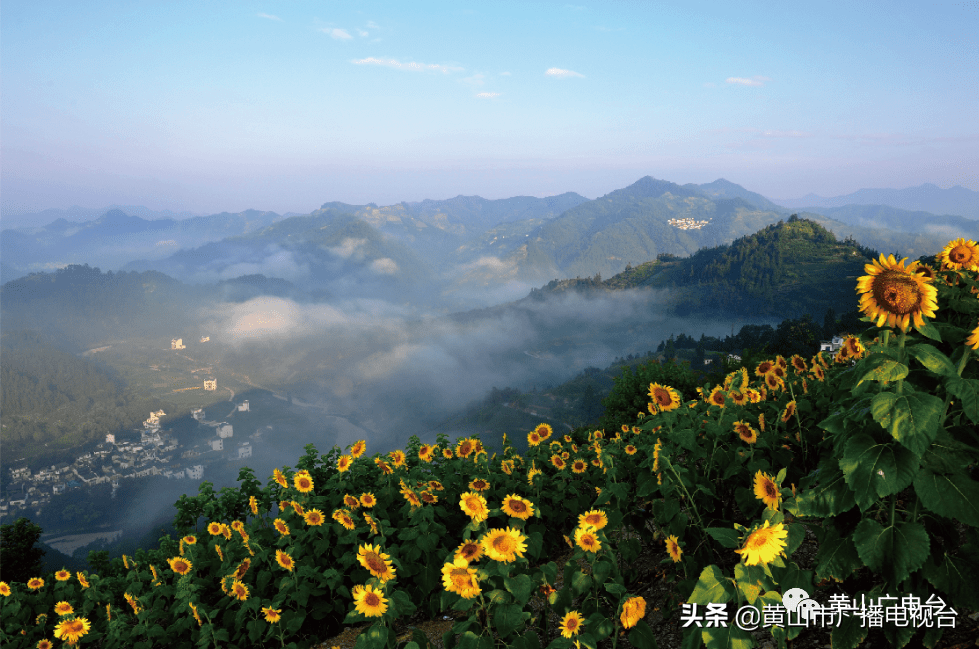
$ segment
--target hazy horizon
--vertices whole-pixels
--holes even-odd
[[[963,54],[979,46],[979,10],[960,3],[893,3],[884,8],[807,6],[739,6],[713,1],[662,6],[624,3],[579,6],[561,2],[472,4],[367,2],[329,8],[310,3],[102,3],[90,6],[63,1],[45,3],[5,2],[2,26],[2,211],[11,215],[78,206],[143,205],[150,209],[203,214],[250,209],[307,214],[325,202],[389,204],[474,194],[488,199],[573,193],[598,197],[648,175],[680,183],[707,183],[722,177],[772,199],[843,195],[868,187],[956,186],[979,191],[978,64]]]

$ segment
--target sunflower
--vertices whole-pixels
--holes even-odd
[[[350,530],[355,529],[355,523],[349,512],[345,510],[339,510],[339,514],[334,517],[336,521],[342,525],[345,529]]]
[[[715,405],[721,408],[724,408],[726,404],[726,396],[721,386],[715,386],[711,392],[707,400],[710,405]]]
[[[55,604],[54,611],[60,616],[64,616],[73,614],[74,610],[70,603],[66,601],[62,601]]]
[[[181,557],[175,557],[168,560],[171,570],[181,575],[185,575],[190,572],[193,566],[191,561]]]
[[[911,322],[920,327],[924,325],[923,316],[933,318],[937,309],[937,290],[927,278],[914,272],[914,267],[905,267],[906,258],[898,262],[892,254],[886,258],[881,254],[879,260],[865,266],[866,275],[858,279],[856,291],[861,295],[859,305],[860,310],[872,320],[876,319],[876,327],[897,327],[906,332]]]
[[[290,530],[287,523],[280,518],[276,518],[273,522],[273,524],[277,531],[283,536],[290,535]]]
[[[312,491],[314,487],[312,479],[308,473],[301,472],[294,475],[294,485],[296,489],[302,493],[308,493]]]
[[[760,431],[763,432],[765,431],[765,418],[763,413],[759,413],[758,419]]]
[[[755,375],[759,377],[764,377],[770,371],[774,364],[771,360],[764,360],[757,366],[755,371]]]
[[[979,324],[972,332],[970,336],[966,339],[966,345],[970,346],[974,350],[979,349]]]
[[[594,530],[589,527],[578,527],[574,533],[574,539],[577,546],[586,551],[596,553],[601,550],[601,543]]]
[[[608,523],[608,518],[604,511],[600,510],[591,510],[579,516],[579,526],[596,530],[600,530],[606,527]]]
[[[560,623],[561,635],[566,638],[570,638],[578,634],[581,628],[584,626],[585,622],[581,614],[577,611],[572,610],[563,617]]]
[[[442,450],[442,454],[445,459],[451,459],[455,456],[452,450],[448,448]]]
[[[388,454],[395,468],[403,467],[406,463],[406,458],[405,453],[401,450],[396,450]]]
[[[57,581],[68,581],[71,576],[70,572],[64,569],[59,570],[55,573],[55,577]]]
[[[481,544],[475,541],[467,540],[462,543],[456,550],[454,557],[464,559],[469,563],[477,562],[483,555],[483,548]]]
[[[681,556],[683,551],[679,544],[678,538],[674,535],[669,535],[665,541],[666,547],[669,555],[674,563],[678,563],[681,559]]]
[[[942,263],[943,269],[957,270],[961,269],[974,271],[979,270],[979,245],[974,241],[960,238],[949,242],[938,256],[939,259]]]
[[[553,433],[553,428],[549,424],[545,423],[540,423],[535,429],[535,431],[539,436],[541,440],[547,440]]]
[[[7,597],[11,595],[11,590],[7,582],[0,581],[0,595]]]
[[[505,496],[502,505],[502,509],[504,513],[511,517],[518,518],[522,520],[526,520],[534,514],[534,507],[531,501],[525,499],[515,494]]]
[[[643,597],[630,597],[624,602],[620,616],[620,621],[625,629],[633,628],[638,622],[644,618],[646,609],[646,603]]]
[[[359,440],[354,443],[350,450],[350,454],[354,460],[360,457],[365,453],[366,449],[366,440]]]
[[[196,606],[193,602],[188,602],[189,608],[191,608],[194,617],[200,627],[204,624],[200,616],[198,610]]]
[[[749,400],[748,394],[738,390],[734,390],[728,393],[733,403],[738,406],[742,406],[746,404]]]
[[[787,530],[781,522],[771,527],[769,521],[765,521],[764,526],[758,528],[750,534],[745,543],[744,547],[734,551],[742,555],[746,565],[768,564],[773,561],[778,555],[782,554],[786,546]]]
[[[774,390],[784,388],[784,383],[775,373],[771,372],[765,375],[765,384],[769,389]]]
[[[648,395],[657,409],[664,412],[670,411],[679,407],[681,403],[681,399],[679,394],[674,388],[656,383],[649,383]]]
[[[55,637],[64,641],[71,645],[76,644],[80,638],[89,632],[91,625],[87,618],[81,617],[59,622],[54,632]]]
[[[229,596],[237,599],[240,601],[244,601],[248,599],[249,595],[249,588],[242,582],[235,579],[232,583]]]
[[[373,535],[378,535],[378,529],[377,524],[373,518],[368,514],[364,511],[363,516],[365,520],[368,524],[371,529]]]
[[[489,513],[486,500],[482,495],[474,492],[466,492],[461,495],[460,500],[460,507],[466,514],[472,518],[473,522],[481,522],[486,520]]]
[[[274,609],[269,606],[267,607],[262,607],[261,610],[265,617],[265,620],[270,623],[276,623],[280,621],[281,617],[281,609]]]
[[[219,544],[215,544],[214,546],[215,550],[219,557],[223,563],[224,559],[222,548]]]
[[[812,372],[813,375],[817,380],[821,382],[825,380],[825,373],[821,365],[814,365]]]
[[[801,374],[807,372],[808,368],[805,360],[800,356],[800,355],[796,354],[791,357],[791,363],[796,373]]]
[[[587,464],[584,460],[578,459],[572,463],[572,471],[577,474],[582,474],[587,470]]]
[[[431,504],[436,504],[438,501],[438,497],[429,490],[423,490],[419,495],[421,499],[424,503]]]
[[[289,571],[292,571],[294,567],[294,563],[292,558],[289,554],[282,550],[278,549],[276,551],[276,560],[278,564],[281,567]]]
[[[293,500],[290,504],[291,507],[297,515],[302,516],[306,513],[305,512],[301,504]]]
[[[472,599],[481,592],[478,582],[477,571],[470,567],[467,560],[457,555],[451,562],[447,562],[443,565],[442,572],[443,587],[446,591],[456,593],[465,599]]]
[[[198,542],[197,541],[196,537],[192,535],[187,535],[182,538],[182,541],[188,545],[194,545]]]
[[[528,482],[529,486],[534,486],[534,480],[538,475],[542,474],[542,471],[536,468],[536,466],[532,464],[531,469],[527,472]]]
[[[325,519],[321,511],[317,509],[312,509],[304,514],[304,519],[307,525],[314,526],[318,526],[322,525]]]
[[[762,398],[760,392],[752,388],[747,388],[744,392],[748,399],[752,404],[760,402]]]
[[[528,444],[531,448],[539,445],[542,441],[539,434],[535,431],[531,431],[527,436]]]
[[[288,483],[283,473],[276,467],[273,472],[273,478],[281,487],[286,488],[288,487]]]
[[[848,353],[851,358],[858,359],[862,357],[867,350],[858,338],[851,336],[844,339],[844,345],[847,347]]]
[[[350,494],[345,494],[343,498],[343,502],[345,506],[353,510],[357,509],[361,505],[360,501],[357,497]]]
[[[439,481],[435,480],[429,480],[428,483],[429,487],[437,491],[443,491],[444,487]]]
[[[553,466],[559,471],[565,469],[566,463],[562,456],[557,454],[552,455],[550,460]]]
[[[780,502],[781,496],[778,487],[772,477],[759,470],[756,474],[754,480],[754,493],[757,499],[762,500],[766,506],[773,510],[777,510]]]
[[[456,447],[456,455],[460,458],[468,458],[473,453],[474,449],[473,440],[470,438],[466,438],[459,441]]]
[[[506,563],[515,561],[517,557],[523,557],[527,548],[526,544],[527,538],[518,530],[508,527],[504,529],[492,529],[481,538],[481,542],[485,555],[491,559]]]
[[[250,496],[249,501],[249,506],[254,516],[258,514],[258,505],[257,500],[255,496]]]
[[[754,444],[757,440],[757,432],[747,422],[741,421],[736,421],[734,424],[734,430],[745,443]]]
[[[392,474],[393,470],[388,463],[380,458],[376,458],[375,461],[376,466],[381,470],[383,474],[388,475]]]
[[[405,500],[407,500],[413,508],[422,506],[422,502],[418,495],[414,491],[410,489],[405,489],[401,492]]]
[[[786,407],[783,412],[781,416],[782,422],[786,422],[795,414],[796,410],[796,401],[792,400],[786,404]]]
[[[36,649],[53,649],[53,644],[50,640],[46,639],[42,639],[36,644]]]
[[[432,457],[433,447],[427,444],[422,444],[419,449],[418,454],[419,459],[424,462],[428,463],[432,461]]]
[[[238,565],[233,575],[235,579],[242,580],[247,573],[250,568],[250,559],[246,558]]]
[[[379,579],[383,582],[387,582],[395,577],[396,571],[392,566],[389,554],[382,553],[379,545],[362,544],[358,549],[358,561],[364,568],[368,569],[371,574]]]
[[[341,455],[338,459],[337,464],[337,468],[339,472],[345,472],[349,470],[352,460],[351,456],[345,455]]]
[[[469,488],[473,490],[478,492],[482,492],[488,490],[491,486],[489,482],[481,478],[477,478],[469,483]]]
[[[387,600],[384,596],[382,590],[375,589],[372,585],[366,585],[354,595],[355,604],[355,608],[357,612],[367,617],[381,617],[387,610]]]
[[[637,449],[633,444],[632,446],[631,444],[626,446],[624,450],[629,455],[633,455],[637,453]]]
[[[359,501],[360,505],[366,508],[373,508],[376,504],[376,499],[373,493],[365,492],[360,495]]]

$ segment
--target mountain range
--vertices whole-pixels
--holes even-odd
[[[778,203],[786,208],[795,209],[838,208],[848,205],[884,205],[904,210],[928,212],[934,214],[948,214],[962,216],[971,219],[979,219],[979,192],[974,191],[958,186],[943,190],[930,182],[919,186],[902,189],[862,189],[847,195],[832,197],[822,197],[812,193],[797,199],[777,199]]]

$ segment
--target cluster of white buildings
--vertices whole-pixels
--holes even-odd
[[[668,224],[679,229],[687,230],[694,229],[701,229],[710,223],[710,220],[703,221],[699,221],[692,218],[682,218],[678,219],[669,219]]]
[[[151,413],[139,432],[139,441],[134,437],[120,441],[113,433],[93,451],[79,456],[70,464],[65,462],[43,468],[34,473],[26,466],[9,469],[11,480],[5,498],[0,498],[0,518],[32,508],[38,516],[43,506],[54,496],[60,495],[68,489],[111,482],[114,495],[123,480],[158,475],[171,479],[188,479],[196,481],[203,479],[205,465],[218,460],[234,461],[251,457],[253,449],[250,441],[233,444],[234,429],[229,422],[206,421],[203,409],[193,409],[192,416],[203,428],[213,430],[214,436],[181,452],[175,438],[162,429],[160,418],[166,416],[162,410]],[[238,412],[250,412],[249,402],[245,401],[235,406]]]

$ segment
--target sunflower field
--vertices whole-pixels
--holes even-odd
[[[745,607],[779,611],[787,589],[838,588],[853,602],[913,597],[959,611],[979,610],[979,480],[979,245],[962,239],[950,242],[938,257],[912,262],[881,256],[856,283],[862,312],[876,327],[847,339],[835,356],[770,358],[685,396],[670,385],[649,384],[647,408],[617,430],[576,431],[562,436],[545,423],[491,454],[476,437],[428,444],[413,437],[407,448],[368,457],[366,440],[320,455],[311,444],[295,468],[277,469],[264,484],[243,468],[239,487],[215,493],[209,482],[176,503],[179,538],[163,537],[160,548],[115,560],[100,574],[58,572],[21,583],[0,583],[0,640],[4,647],[306,647],[351,625],[367,626],[356,640],[361,649],[427,649],[431,643],[421,631],[398,637],[395,621],[450,616],[456,621],[443,638],[445,649],[571,649],[626,646],[651,649],[657,645],[632,563],[652,549],[665,556],[662,568],[675,596],[665,623],[684,628],[683,647],[750,647],[765,637],[783,648],[804,629],[769,619],[753,634],[737,625],[692,624],[691,611]],[[882,624],[889,644],[937,646],[943,625]],[[856,647],[869,630],[838,598],[839,617],[832,629],[833,647]],[[815,565],[808,571],[792,559],[810,531],[818,543]],[[562,567],[553,559],[570,553]]]

